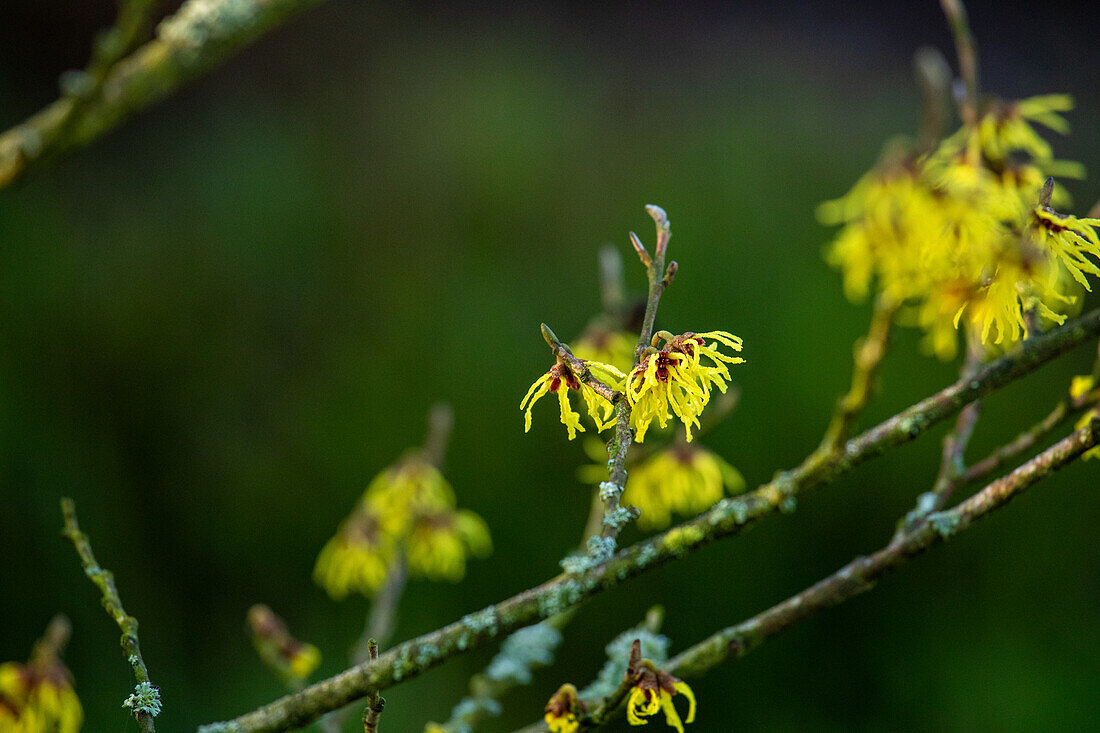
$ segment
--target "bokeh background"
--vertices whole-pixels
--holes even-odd
[[[397,639],[412,637],[550,577],[581,531],[589,496],[573,475],[583,456],[546,405],[525,437],[517,401],[548,362],[538,323],[574,335],[598,308],[596,247],[611,241],[628,253],[627,229],[653,240],[645,202],[668,209],[680,274],[661,305],[660,323],[673,330],[729,329],[746,339],[740,409],[705,441],[741,469],[751,486],[798,462],[817,442],[850,371],[850,345],[865,328],[870,307],[849,304],[819,253],[829,234],[813,220],[815,204],[846,191],[892,134],[914,132],[919,105],[910,75],[912,53],[923,44],[952,49],[937,3],[413,4],[332,0],[86,150],[66,157],[0,198],[0,660],[24,659],[53,612],[69,614],[76,630],[67,654],[92,732],[134,729],[120,703],[133,685],[113,627],[60,532],[59,496],[73,496],[102,563],[115,571],[128,609],[140,619],[145,656],[166,703],[157,728],[178,732],[244,712],[283,693],[255,657],[243,629],[246,608],[263,600],[326,653],[321,674],[339,672],[369,606],[361,597],[334,604],[309,579],[315,556],[372,475],[421,439],[430,403],[449,399],[458,415],[447,470],[463,504],[487,518],[497,550],[459,585],[412,583],[403,601]],[[1100,691],[1100,502],[1096,465],[1077,464],[855,601],[817,616],[694,684],[701,704],[695,730],[1079,730],[1095,725]],[[571,625],[557,665],[504,699],[505,714],[483,730],[508,730],[534,719],[559,682],[587,683],[604,660],[603,644],[660,602],[675,650],[762,610],[882,543],[936,473],[939,430],[800,500],[798,510],[597,597]],[[1057,153],[1100,172],[1100,68],[1093,7],[970,2],[986,88],[1011,97],[1065,91],[1077,96],[1073,137],[1056,140]],[[0,7],[0,125],[8,127],[53,99],[59,72],[84,65],[94,32],[112,21],[113,3],[17,0]],[[988,400],[971,455],[978,456],[1046,413],[1073,375],[1090,367],[1086,347]],[[447,713],[495,650],[488,647],[387,691],[386,729],[409,732]],[[883,394],[862,423],[867,426],[952,381],[957,367],[922,356],[915,332],[902,330],[882,376]],[[1100,197],[1100,179],[1069,183],[1082,214]],[[627,259],[629,284],[642,288],[642,269]]]

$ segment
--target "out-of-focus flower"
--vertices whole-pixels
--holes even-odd
[[[281,676],[288,680],[301,681],[309,677],[319,665],[321,660],[321,653],[314,645],[298,641],[290,634],[284,621],[267,606],[262,604],[257,604],[248,609],[247,620],[254,647],[263,661]]]
[[[438,469],[417,452],[411,452],[396,463],[379,473],[371,482],[364,493],[362,502],[365,509],[380,520],[386,533],[397,536],[404,534],[419,515],[453,509],[456,503],[454,490]]]
[[[396,555],[396,538],[384,530],[384,524],[377,515],[363,507],[358,507],[343,523],[335,536],[326,543],[317,560],[314,571],[315,582],[326,590],[333,599],[340,600],[353,591],[372,596],[383,584]]]
[[[25,664],[11,662],[0,664],[0,730],[4,733],[77,733],[82,725],[83,715],[81,704],[73,688],[71,675],[59,658],[61,649],[68,640],[69,628],[67,621],[60,617],[52,622],[45,636],[36,644],[30,660]]]
[[[577,432],[585,432],[580,422],[580,414],[572,409],[569,397],[571,391],[578,392],[583,397],[589,416],[596,425],[597,431],[601,431],[613,424],[612,415],[615,406],[589,386],[580,381],[569,364],[559,360],[549,371],[534,382],[520,403],[520,409],[525,411],[525,432],[529,432],[532,422],[531,409],[539,399],[551,392],[557,394],[562,423],[566,426],[570,440],[575,438]],[[614,390],[618,390],[625,375],[612,365],[594,361],[581,360],[596,378]]]
[[[633,365],[634,353],[638,338],[636,334],[606,329],[601,324],[589,328],[573,344],[573,353],[579,358],[587,361],[608,364],[623,372],[629,371]]]
[[[470,511],[462,510],[455,512],[441,512],[433,514],[423,514],[418,517],[405,542],[410,574],[423,576],[435,580],[460,581],[465,573],[467,556],[486,557],[491,553],[492,547],[488,526],[478,515]]]
[[[483,520],[471,511],[457,510],[454,490],[436,466],[431,463],[423,452],[412,451],[377,475],[368,486],[355,509],[321,551],[314,569],[314,579],[337,601],[353,591],[370,597],[383,586],[390,574],[407,560],[410,574],[431,579],[459,580],[464,576],[467,556],[485,557],[492,551],[489,531]]]
[[[1023,152],[1038,161],[1047,161],[1053,158],[1052,146],[1038,134],[1031,123],[1037,123],[1061,134],[1069,133],[1069,124],[1060,113],[1072,110],[1074,105],[1072,97],[1065,94],[1049,94],[1016,101],[989,99],[977,127],[977,134],[983,154],[993,162],[1007,161],[1014,152]]]
[[[627,484],[621,500],[624,506],[634,505],[642,511],[637,524],[644,529],[656,529],[668,526],[673,512],[690,515],[704,511],[722,498],[724,492],[737,493],[744,490],[745,482],[740,473],[727,462],[707,449],[691,444],[678,444],[655,454],[630,472]]]
[[[697,333],[689,332],[676,336],[660,331],[654,338],[654,347],[647,350],[625,381],[626,396],[632,406],[631,421],[636,432],[635,439],[640,444],[654,419],[662,428],[667,427],[669,418],[674,415],[684,424],[687,441],[692,441],[691,427],[699,425],[698,418],[709,401],[712,386],[724,393],[730,376],[727,365],[743,363],[744,359],[722,353],[718,347],[722,345],[739,352],[742,347],[741,339],[724,331]],[[658,350],[656,344],[663,340],[666,345]]]
[[[930,152],[920,153],[905,145],[892,144],[874,171],[862,178],[845,197],[819,206],[818,214],[823,223],[843,226],[825,254],[830,263],[843,270],[845,291],[853,300],[867,295],[873,281],[881,298],[900,307],[899,320],[924,328],[927,348],[943,360],[955,357],[959,330],[965,330],[988,349],[1009,347],[1027,336],[1032,323],[1060,323],[1075,306],[1077,287],[1089,288],[1088,275],[1100,275],[1100,241],[1094,228],[1100,221],[1057,214],[1049,204],[1069,201],[1064,191],[1045,178],[1050,175],[1081,176],[1084,170],[1076,163],[1053,160],[1051,146],[1032,128],[1034,122],[1064,133],[1067,125],[1059,113],[1071,109],[1072,101],[1060,94],[1013,102],[990,100],[985,104],[975,125],[963,127]]]
[[[576,733],[580,726],[579,718],[585,711],[584,703],[579,700],[576,687],[571,684],[564,684],[559,689],[550,699],[545,708],[544,719],[552,733]]]

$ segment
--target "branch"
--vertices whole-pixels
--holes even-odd
[[[370,687],[382,689],[420,674],[450,658],[574,606],[637,575],[696,550],[720,538],[736,535],[760,519],[788,506],[799,493],[832,480],[865,461],[912,440],[974,400],[1020,378],[1100,333],[1100,310],[1096,310],[1023,344],[1020,349],[985,365],[970,380],[961,380],[845,443],[844,450],[830,457],[812,456],[799,467],[779,474],[773,481],[745,495],[724,499],[696,518],[622,550],[610,560],[583,573],[560,576],[432,632],[395,646],[374,662],[352,668],[232,720],[240,731],[280,731],[307,724],[326,712],[363,696]]]
[[[646,269],[648,285],[648,291],[645,311],[638,341],[635,349],[632,368],[637,367],[644,351],[651,343],[657,310],[661,296],[672,280],[677,270],[677,265],[674,261],[665,269],[667,248],[671,235],[670,225],[665,211],[657,205],[647,205],[646,209],[656,225],[656,237],[655,254],[651,257],[636,235],[631,231],[630,238]],[[601,496],[604,500],[603,526],[601,535],[605,542],[604,546],[612,551],[623,522],[607,521],[614,516],[619,508],[619,502],[627,481],[626,459],[634,438],[634,430],[630,427],[631,407],[628,400],[621,400],[617,407],[615,433],[607,448],[609,461],[609,482],[612,490],[604,493],[601,485]],[[633,516],[637,517],[637,511],[633,509]]]
[[[137,619],[125,613],[112,573],[98,565],[88,539],[79,527],[74,503],[71,499],[63,498],[61,504],[64,521],[63,534],[71,540],[80,558],[85,575],[98,587],[102,595],[102,605],[122,631],[121,645],[132,667],[137,685],[134,692],[124,704],[130,707],[143,733],[154,733],[153,719],[160,711],[161,706],[158,688],[152,686],[148,671],[140,650]]]
[[[101,83],[88,98],[65,95],[23,122],[0,135],[0,188],[8,186],[48,159],[67,150],[84,146],[123,123],[127,118],[171,94],[184,84],[211,70],[232,55],[300,12],[319,4],[323,0],[189,0],[177,12],[159,24],[156,38],[114,64]]]
[[[980,415],[981,403],[975,399],[960,412],[953,428],[943,439],[940,466],[932,490],[918,497],[917,505],[900,521],[895,533],[898,537],[929,515],[945,507],[956,489],[965,483],[966,469],[964,455]],[[960,380],[969,380],[980,366],[980,347],[970,343],[964,363],[960,370]]]
[[[1022,432],[1012,441],[997,448],[985,458],[966,469],[961,478],[964,483],[971,483],[1001,468],[1004,464],[1035,446],[1043,438],[1087,406],[1096,402],[1098,397],[1097,391],[1094,390],[1058,403],[1047,416],[1031,427]]]
[[[551,348],[558,360],[568,365],[578,380],[612,404],[619,403],[622,399],[622,393],[615,391],[601,380],[595,377],[584,361],[576,357],[568,346],[560,340],[549,326],[543,322],[541,329],[544,339]]]
[[[1034,484],[1069,463],[1100,442],[1100,419],[1096,419],[1004,477],[995,481],[953,509],[933,514],[891,541],[889,545],[870,556],[857,558],[833,574],[794,596],[738,625],[729,627],[694,645],[669,661],[668,671],[679,676],[699,676],[723,661],[743,657],[772,636],[801,620],[871,589],[883,575],[972,525]]]
[[[961,0],[941,0],[941,6],[946,16],[955,45],[964,92],[961,106],[963,121],[969,126],[975,125],[977,121],[978,91],[978,63],[976,45],[970,28],[966,10]]]

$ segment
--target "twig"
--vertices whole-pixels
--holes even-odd
[[[1014,440],[996,449],[985,458],[966,469],[960,478],[963,483],[970,483],[993,472],[1013,458],[1033,447],[1040,440],[1068,419],[1071,414],[1066,402],[1062,401],[1043,419],[1017,436]]]
[[[623,265],[622,258],[617,248],[610,244],[606,244],[600,248],[598,255],[602,306],[605,315],[611,319],[621,328],[625,319],[625,290],[623,278]]]
[[[1075,432],[1006,476],[993,482],[953,509],[931,515],[869,557],[857,558],[833,574],[783,602],[741,623],[718,632],[674,657],[668,664],[669,672],[681,676],[699,676],[723,661],[743,657],[770,637],[825,608],[831,607],[872,588],[883,575],[968,527],[1003,505],[1038,481],[1069,463],[1100,441],[1100,420],[1093,420],[1089,425]]]
[[[1034,425],[1019,434],[1016,438],[992,451],[988,456],[967,468],[960,478],[963,484],[972,483],[1001,468],[1004,464],[1033,447],[1047,435],[1087,406],[1096,402],[1100,395],[1096,389],[1076,397],[1060,401],[1048,415]]]
[[[895,533],[899,536],[930,514],[943,508],[957,488],[963,484],[966,470],[964,454],[980,414],[980,402],[976,400],[966,406],[959,414],[953,429],[943,438],[940,465],[932,490],[918,497],[917,505],[900,521]],[[969,344],[965,362],[960,369],[960,380],[967,380],[973,376],[981,364],[981,352],[978,344]]]
[[[969,127],[977,123],[978,88],[978,59],[975,41],[970,29],[966,10],[961,0],[941,0],[941,6],[947,18],[948,24],[954,40],[965,95],[961,101],[961,108],[963,120]]]
[[[374,645],[376,654],[378,644],[385,644],[393,633],[397,610],[407,579],[407,572],[403,558],[398,557],[389,568],[383,585],[373,599],[364,630],[363,635],[354,648],[351,656],[353,664],[361,664],[370,659],[370,646]]]
[[[620,392],[615,391],[601,380],[594,376],[584,361],[576,357],[567,345],[561,341],[547,324],[543,323],[541,329],[544,339],[560,361],[568,365],[579,381],[613,404],[619,403],[623,396]]]
[[[847,439],[855,421],[865,408],[873,395],[876,376],[887,351],[897,305],[880,296],[875,302],[868,333],[857,342],[854,348],[852,381],[848,392],[839,399],[819,450],[834,451]]]
[[[438,469],[442,469],[451,434],[453,428],[454,416],[453,410],[448,403],[441,402],[433,405],[429,411],[428,420],[428,429],[422,449],[422,453],[425,459]]]
[[[385,699],[380,696],[377,690],[372,690],[367,694],[368,704],[363,713],[363,719],[364,733],[376,733],[380,717],[384,709],[385,703]],[[367,661],[373,661],[378,659],[378,644],[373,638],[367,643],[368,651]]]
[[[611,719],[629,693],[635,681],[635,677],[641,662],[641,645],[639,640],[635,639],[631,645],[628,665],[622,681],[612,694],[605,698],[589,717],[584,721],[582,730],[597,727]]]
[[[847,442],[840,455],[827,459],[813,457],[797,468],[779,474],[773,481],[747,494],[723,500],[694,519],[624,549],[607,562],[582,573],[558,577],[441,628],[393,647],[376,661],[357,666],[233,719],[240,731],[281,731],[308,723],[324,713],[365,695],[368,688],[382,689],[418,675],[452,657],[579,604],[593,596],[674,559],[680,558],[718,539],[734,535],[786,505],[800,493],[830,481],[871,458],[918,437],[934,425],[960,411],[967,404],[1019,378],[1100,333],[1100,310],[1095,310],[1023,344],[1019,350],[984,365],[970,380],[957,382]]]
[[[635,350],[632,368],[637,366],[646,348],[650,345],[660,298],[677,272],[677,263],[671,262],[666,270],[665,263],[671,231],[666,212],[656,205],[647,205],[646,209],[656,225],[656,242],[652,258],[636,235],[631,231],[630,238],[646,269],[648,285],[646,307],[638,341]],[[626,460],[634,437],[634,431],[630,426],[631,408],[628,400],[621,400],[617,407],[615,433],[607,448],[609,461],[609,480],[614,490],[604,494],[604,519],[612,516],[619,508],[619,502],[627,480]],[[604,521],[601,535],[605,542],[605,547],[613,548],[622,523]]]
[[[95,558],[88,538],[79,528],[74,502],[68,498],[62,498],[61,505],[64,521],[63,534],[71,540],[80,559],[85,574],[99,589],[102,595],[102,605],[122,631],[120,643],[132,667],[136,685],[135,691],[125,703],[131,707],[142,733],[154,733],[154,717],[160,712],[159,690],[152,685],[140,648],[137,619],[125,613],[112,573],[99,565]]]
[[[949,115],[950,104],[951,70],[943,54],[937,48],[925,47],[918,50],[914,56],[914,70],[921,101],[921,112],[918,138],[921,151],[931,151],[943,136]]]
[[[87,98],[65,95],[18,125],[0,135],[0,188],[8,186],[48,159],[67,150],[84,146],[116,127],[132,115],[164,98],[189,81],[211,70],[232,55],[300,12],[319,4],[323,0],[188,0],[176,13],[159,24],[156,38],[112,65],[98,90]]]

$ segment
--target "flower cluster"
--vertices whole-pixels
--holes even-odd
[[[632,505],[641,510],[637,525],[643,529],[657,529],[669,526],[672,512],[692,516],[706,510],[723,497],[725,490],[732,494],[745,490],[745,483],[741,473],[720,457],[701,446],[681,443],[656,453],[630,472],[629,478],[621,500],[624,505]]]
[[[579,393],[583,399],[589,416],[596,427],[597,431],[601,431],[613,424],[612,416],[614,405],[587,383],[581,380],[572,366],[560,358],[549,371],[534,382],[520,403],[520,409],[525,411],[525,433],[530,430],[532,422],[531,410],[535,403],[549,392],[557,395],[562,423],[566,426],[570,441],[576,437],[576,433],[586,431],[580,422],[582,416],[571,408],[570,397],[571,392]],[[594,377],[613,389],[623,380],[625,374],[611,365],[596,361],[578,359],[579,363],[589,370]]]
[[[734,351],[741,351],[743,340],[724,331],[713,331],[702,333],[689,332],[675,336],[663,330],[653,337],[653,346],[647,349],[625,380],[625,393],[631,406],[631,421],[637,443],[643,442],[647,431],[655,419],[663,429],[673,414],[684,424],[687,442],[692,440],[692,426],[699,427],[698,417],[710,400],[712,388],[725,392],[730,375],[727,365],[743,363],[744,359],[722,353],[718,347],[725,346]],[[656,348],[663,341],[665,346]]]
[[[258,603],[249,609],[247,620],[253,644],[262,660],[278,672],[280,676],[290,681],[301,681],[309,677],[319,665],[321,660],[320,651],[314,645],[298,641],[290,634],[284,621],[267,606]]]
[[[58,656],[61,644],[51,642],[48,636],[37,644],[29,662],[25,664],[11,662],[0,664],[0,730],[4,733],[78,733],[83,719],[82,707],[72,685],[71,675]],[[63,637],[67,638],[68,628],[66,623]]]
[[[488,527],[479,516],[467,510],[457,510],[454,491],[438,469],[418,453],[412,453],[379,474],[367,488],[355,509],[321,551],[314,570],[314,579],[337,600],[355,590],[369,596],[379,589],[396,566],[406,560],[410,575],[456,582],[464,577],[467,556],[485,557],[492,551]]]
[[[921,152],[902,142],[889,145],[876,169],[862,178],[845,197],[823,204],[818,211],[822,223],[843,225],[825,254],[829,263],[843,270],[845,291],[852,300],[864,297],[874,281],[881,298],[903,307],[902,318],[926,330],[926,349],[947,360],[957,352],[957,331],[962,327],[981,344],[1007,347],[1025,337],[1035,322],[1061,323],[1075,304],[1079,288],[1091,289],[1086,275],[1099,275],[1100,241],[1094,228],[1100,221],[1058,214],[1051,206],[1068,204],[1068,196],[1046,176],[1080,177],[1084,172],[1078,164],[1053,159],[1051,147],[1035,130],[1035,123],[1063,133],[1068,128],[1060,113],[1072,108],[1072,101],[1066,95],[1051,95],[1014,102],[986,99],[975,123],[959,130],[930,151]]]

